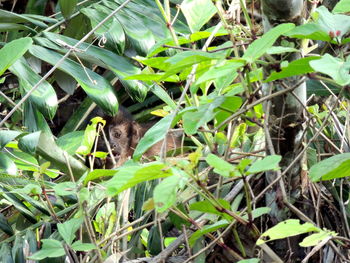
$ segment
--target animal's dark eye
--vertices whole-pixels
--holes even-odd
[[[121,137],[121,133],[117,131],[117,132],[114,133],[114,137],[116,138],[120,138]]]

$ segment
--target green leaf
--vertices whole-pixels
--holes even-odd
[[[261,160],[255,161],[248,170],[247,173],[252,174],[270,170],[276,170],[280,169],[279,165],[278,165],[281,160],[282,157],[278,155],[270,155],[272,156],[268,156]]]
[[[210,101],[206,104],[201,105],[195,110],[197,111],[189,111],[183,114],[183,120],[184,130],[186,134],[191,135],[196,133],[199,127],[203,126],[205,124],[210,121],[215,117],[216,113],[214,110],[218,107],[224,102],[226,98],[222,96],[218,96],[212,101]]]
[[[197,51],[186,51],[178,53],[176,55],[169,58],[164,62],[170,65],[167,69],[166,72],[167,73],[165,76],[171,75],[176,73],[195,64],[196,64],[207,61],[221,59],[225,58],[225,53],[219,52],[212,53],[208,53],[203,51],[195,50]]]
[[[172,170],[168,166],[164,164],[154,163],[150,163],[143,166],[134,165],[130,166],[125,165],[119,169],[113,178],[108,181],[104,183],[106,185],[108,194],[111,195],[115,195],[142,182],[172,176],[173,174]]]
[[[102,124],[102,127],[104,127],[106,123],[107,122],[100,117],[96,117],[90,120],[91,124],[88,125],[85,130],[83,139],[82,143],[78,149],[77,148],[76,153],[83,155],[86,155],[90,153],[95,141],[97,134],[97,129],[99,124]]]
[[[248,46],[248,47],[242,58],[246,60],[249,64],[254,62],[266,53],[267,51],[274,43],[278,38],[280,36],[293,29],[295,25],[290,23],[288,24],[281,24],[273,28],[262,36],[261,38],[256,40]]]
[[[129,60],[110,51],[96,46],[92,46],[88,43],[82,43],[79,48],[85,51],[76,53],[77,56],[92,63],[111,70],[120,80],[122,84],[126,89],[133,99],[139,101],[143,101],[147,94],[148,88],[143,84],[139,81],[131,80],[125,80],[124,78],[128,76],[140,73],[141,71],[138,67],[134,66]],[[58,51],[62,51],[62,48],[56,45],[51,44],[54,42],[55,44],[58,39],[72,46],[73,46],[79,41],[59,34],[55,34],[50,32],[45,32],[44,35],[53,42],[47,42],[41,43],[43,40],[41,39],[40,43],[51,48],[53,48]]]
[[[82,143],[84,136],[84,131],[75,131],[66,134],[58,138],[56,142],[58,146],[62,149],[66,151],[71,155],[74,155],[76,151]]]
[[[337,43],[333,38],[337,38],[339,43],[342,37],[347,34],[350,28],[350,20],[349,16],[337,14],[331,14],[325,6],[321,6],[317,8],[315,14],[313,15],[315,22],[313,22],[296,27],[295,29],[285,34],[287,36],[297,38],[317,40],[326,41],[328,42]],[[333,34],[333,37],[330,35]]]
[[[55,23],[57,20],[42,16],[36,15],[22,14],[18,14],[2,9],[0,9],[0,23],[4,22],[5,23],[31,23],[42,28],[47,28],[46,24],[40,21],[41,20],[42,20]]]
[[[208,213],[218,215],[224,215],[224,213],[219,211],[212,203],[207,200],[203,201],[201,201],[190,204],[190,209],[193,210],[199,211],[204,213]],[[231,210],[229,202],[223,199],[219,199],[218,201],[222,207],[228,210]]]
[[[310,23],[302,25],[301,25],[288,32],[284,34],[286,36],[295,38],[304,39],[318,40],[327,42],[331,41],[331,39],[327,32],[322,31],[322,30],[318,24],[314,23]]]
[[[192,247],[198,238],[199,238],[204,235],[215,231],[221,228],[225,227],[229,225],[229,222],[226,220],[221,220],[211,225],[207,225],[202,228],[203,229],[198,230],[194,233],[192,235],[189,240],[190,247],[191,245]]]
[[[116,49],[120,55],[124,52],[126,39],[124,30],[122,25],[116,17],[113,17],[108,20],[94,32],[100,38],[105,37],[107,41],[106,45],[110,50]],[[91,6],[90,7],[81,9],[81,13],[85,15],[90,21],[89,22],[93,28],[102,20],[106,17],[107,13],[100,10],[97,10]],[[102,7],[99,5],[94,5],[97,7]]]
[[[137,146],[133,155],[133,158],[137,160],[141,158],[142,154],[146,152],[149,148],[158,142],[164,139],[166,135],[168,130],[176,123],[176,117],[174,121],[174,117],[173,114],[169,114],[163,118],[148,130],[137,145]]]
[[[309,64],[309,62],[314,60],[318,60],[321,58],[319,57],[305,57],[307,58],[303,58],[290,62],[287,67],[283,67],[280,72],[272,72],[269,77],[264,82],[268,82],[293,76],[301,75],[309,73],[314,72],[314,70]],[[317,63],[317,61],[314,62]]]
[[[112,116],[116,115],[118,111],[118,102],[112,87],[111,86],[108,81],[96,73],[87,68],[83,70],[81,65],[69,59],[65,59],[62,63],[58,68],[63,71],[75,78],[76,80],[95,103],[100,107],[108,114]],[[29,50],[31,54],[53,65],[55,65],[63,56],[55,52],[42,47],[33,45]]]
[[[195,85],[198,85],[206,81],[213,80],[218,78],[232,75],[236,73],[238,69],[244,66],[245,64],[244,60],[240,60],[236,59],[237,60],[226,60],[221,63],[219,63],[210,68],[203,74],[199,77],[195,83]]]
[[[96,249],[96,246],[94,244],[88,243],[81,243],[83,242],[79,240],[75,242],[71,245],[71,246],[73,250],[78,251],[83,251],[87,252],[91,250]]]
[[[60,196],[64,196],[75,195],[77,192],[77,187],[76,183],[72,182],[62,182],[64,183],[59,183],[54,186],[53,188],[56,194]]]
[[[318,232],[321,230],[310,223],[308,223],[300,224],[299,220],[295,219],[290,219],[279,223],[275,226],[269,229],[263,233],[257,241],[256,244],[259,245],[269,241],[286,238],[289,237],[310,232]]]
[[[332,11],[334,13],[346,13],[350,12],[350,1],[348,0],[340,0],[336,5]]]
[[[77,4],[77,0],[59,0],[59,4],[62,14],[66,19],[70,17],[71,13],[72,15],[75,9]]]
[[[0,65],[0,76],[18,59],[23,56],[32,45],[32,39],[28,37],[24,38],[21,38],[14,40],[9,43],[7,43],[4,47],[0,49],[0,58],[1,56]],[[0,18],[1,16],[1,12],[4,11],[0,9]]]
[[[36,106],[45,117],[52,119],[56,112],[58,106],[58,102],[55,90],[47,81],[44,81],[35,91],[31,93],[30,97],[30,101]],[[34,71],[24,58],[18,60],[11,66],[9,70],[15,74],[19,79],[22,97],[27,93],[40,81],[42,77]]]
[[[325,54],[321,59],[314,61],[310,61],[310,64],[312,68],[316,71],[320,72],[329,76],[340,85],[343,86],[348,85],[350,82],[350,76],[349,72],[350,66],[350,57],[348,56],[346,61],[345,62],[339,58],[334,57],[329,54]]]
[[[318,18],[316,22],[320,27],[326,33],[339,31],[339,35],[337,36],[339,39],[349,32],[350,28],[350,17],[346,15],[338,14],[332,14],[325,6],[321,6],[316,9],[316,11],[318,14]]]
[[[42,239],[42,249],[39,251],[28,257],[29,259],[36,260],[41,260],[45,258],[52,258],[59,257],[65,255],[65,251],[62,245],[59,241],[52,239]]]
[[[323,181],[328,180],[350,176],[350,153],[346,153],[337,155],[334,156],[326,159],[312,166],[309,172],[309,176],[313,182],[315,182],[321,180]]]
[[[170,207],[176,202],[176,194],[179,187],[179,184],[181,180],[180,176],[175,175],[170,177],[166,178],[157,185],[154,190],[153,194],[155,207],[157,211],[157,212],[161,213],[165,211]]]
[[[21,132],[10,130],[0,130],[0,150],[5,147],[8,143],[15,139],[15,138],[21,134]]]
[[[57,146],[52,136],[45,133],[37,132],[25,136],[20,139],[18,145],[20,149],[32,155],[38,154],[48,161],[49,161],[58,168],[68,173],[70,172],[67,165],[67,159],[69,162],[69,164],[75,178],[78,179],[83,174],[87,171],[87,167],[79,161],[67,154],[61,149]]]
[[[311,235],[303,239],[303,241],[298,244],[302,247],[316,246],[317,245],[324,240],[328,240],[337,235],[336,233],[332,231],[328,231],[320,230],[320,232],[318,233],[311,234]]]
[[[110,177],[116,174],[118,172],[114,170],[112,170],[96,169],[92,171],[88,173],[88,174],[84,180],[84,184],[86,184],[90,181],[92,181],[99,178],[104,177]]]
[[[11,226],[8,221],[2,213],[0,213],[0,229],[5,233],[10,236],[11,236],[15,233],[14,232]]]
[[[253,219],[255,219],[265,214],[268,214],[271,210],[271,208],[269,207],[259,207],[255,209],[252,212]],[[249,220],[248,215],[245,215],[241,218],[248,220]]]
[[[184,0],[181,4],[180,6],[181,10],[184,15],[189,26],[192,32],[199,31],[202,27],[202,26],[208,22],[213,15],[217,12],[215,7],[211,0]]]
[[[214,172],[215,172],[223,176],[228,177],[234,175],[235,167],[229,163],[217,156],[213,154],[209,154],[206,158],[206,162],[212,167],[214,168]]]
[[[277,46],[273,46],[269,48],[266,52],[267,54],[272,55],[282,54],[290,52],[300,52],[300,50],[290,47],[278,46]]]
[[[215,109],[215,114],[216,112],[215,119],[215,128],[223,122],[241,107],[242,103],[242,98],[237,96],[225,96],[225,100],[224,101],[220,106],[220,108]],[[225,130],[223,129],[227,126],[225,124],[220,130]]]
[[[83,222],[83,218],[74,218],[62,223],[58,223],[57,226],[59,232],[61,236],[68,245],[71,245],[73,241],[75,238],[75,234],[76,232],[80,227]]]

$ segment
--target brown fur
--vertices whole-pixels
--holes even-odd
[[[144,135],[148,129],[152,127],[154,123],[142,124],[137,123],[139,122],[134,121],[130,113],[127,112],[124,108],[120,108],[119,113],[113,118],[107,119],[107,123],[105,127],[105,131],[109,141],[112,150],[113,156],[116,162],[116,166],[122,165],[128,158],[132,156],[137,145],[140,140]],[[165,147],[166,151],[173,150],[181,146],[180,138],[173,133],[169,133],[166,139],[166,143]],[[164,140],[162,140],[151,147],[143,156],[149,158],[160,154]],[[109,160],[107,157],[106,168],[113,168],[113,163],[109,156]]]

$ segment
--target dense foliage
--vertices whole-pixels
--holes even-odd
[[[318,5],[318,1],[304,3],[303,23],[299,26],[292,21],[263,28],[259,1],[179,0],[126,0],[83,1],[71,0],[9,1],[0,1],[0,187],[0,262],[304,262],[344,262],[349,259],[350,231],[349,223],[350,213],[350,121],[349,117],[350,67],[349,45],[350,37],[350,0],[340,0],[334,7]],[[113,169],[94,168],[94,158],[105,159],[109,153],[96,151],[97,140],[104,140],[102,127],[107,121],[94,115],[96,106],[109,116],[116,115],[121,104],[141,123],[157,120],[139,142],[131,158],[121,166]],[[302,82],[306,87],[306,102],[298,101],[295,107],[303,111],[303,118],[284,125],[288,115],[272,116],[270,108],[277,107],[275,101],[288,96],[296,96],[294,92]],[[167,152],[163,147],[158,156],[146,158],[142,155],[153,145],[163,140],[171,130],[181,133],[182,146],[174,152]],[[276,141],[283,141],[294,149],[295,156],[291,162],[287,161],[290,153],[276,146]],[[303,131],[296,142],[289,135],[297,125]],[[289,175],[297,170],[297,180]],[[269,174],[274,180],[266,180]]]

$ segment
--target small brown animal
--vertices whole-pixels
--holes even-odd
[[[133,119],[132,115],[128,112],[121,106],[117,115],[113,118],[109,117],[106,118],[106,124],[104,130],[108,139],[111,149],[113,156],[108,157],[106,163],[106,168],[113,168],[113,163],[111,158],[114,158],[117,167],[118,166],[122,165],[128,158],[132,156],[137,145],[140,140],[148,130],[152,127],[154,123],[140,124]],[[181,143],[180,137],[175,135],[174,133],[170,132],[166,139],[166,151],[177,149],[176,148],[180,147]],[[164,139],[151,147],[144,155],[145,157],[149,158],[156,155],[160,154]]]

